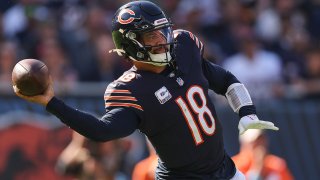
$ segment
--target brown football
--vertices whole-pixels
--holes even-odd
[[[42,62],[38,60],[34,59],[24,59],[20,61],[15,65],[15,66],[12,73],[12,83],[19,89],[21,94],[28,96],[33,96],[41,94],[45,91],[48,86],[49,82],[49,72],[47,66]]]

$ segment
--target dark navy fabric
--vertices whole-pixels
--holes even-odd
[[[148,137],[159,156],[159,163],[156,173],[157,179],[229,179],[236,173],[234,164],[224,149],[222,127],[217,116],[213,102],[209,99],[208,90],[212,89],[219,94],[224,95],[231,84],[239,82],[231,73],[214,64],[207,61],[202,57],[203,51],[203,44],[192,33],[182,30],[176,30],[175,37],[177,44],[174,64],[167,67],[165,71],[159,74],[138,70],[134,67],[125,72],[123,76],[111,83],[107,88],[105,93],[106,113],[104,117],[100,119],[78,110],[71,108],[55,98],[48,103],[47,110],[58,117],[67,125],[84,135],[95,140],[103,141],[125,136],[138,129]],[[248,108],[250,113],[255,112],[254,106]],[[242,114],[249,112],[244,107]]]

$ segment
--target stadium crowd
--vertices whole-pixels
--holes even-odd
[[[320,96],[320,0],[314,0],[209,0],[158,0],[154,2],[162,7],[174,23],[176,28],[182,28],[190,31],[197,35],[205,45],[205,55],[212,61],[231,71],[245,84],[255,99],[276,98],[316,98]],[[26,58],[32,58],[39,59],[45,62],[49,68],[55,82],[70,85],[80,82],[108,82],[120,76],[122,72],[130,67],[130,63],[120,60],[118,56],[107,52],[114,47],[111,36],[111,20],[115,11],[128,0],[15,0],[0,3],[0,84],[11,83],[11,72],[15,63],[19,60]]]
[[[205,53],[209,59],[231,71],[251,89],[256,89],[253,93],[254,98],[284,97],[297,98],[313,96],[319,94],[320,60],[319,39],[320,23],[320,2],[316,0],[303,1],[299,0],[232,0],[228,1],[216,0],[203,0],[199,1],[187,0],[161,0],[156,2],[163,8],[174,23],[176,28],[186,29],[196,34],[206,45]],[[0,18],[1,22],[0,35],[0,81],[10,81],[10,73],[15,62],[24,58],[35,58],[40,59],[48,65],[55,81],[66,82],[100,82],[111,81],[119,75],[130,66],[107,51],[113,47],[110,34],[111,20],[116,9],[126,1],[98,0],[16,0],[0,4]]]

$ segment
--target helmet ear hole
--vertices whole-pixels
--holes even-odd
[[[137,57],[141,59],[145,59],[145,57],[144,53],[143,53],[139,51],[137,53]]]

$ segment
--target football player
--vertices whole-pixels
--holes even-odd
[[[112,36],[116,48],[110,51],[132,61],[133,67],[108,86],[104,95],[106,113],[100,120],[88,113],[70,107],[54,96],[52,83],[43,95],[28,97],[21,95],[18,89],[14,87],[17,95],[27,100],[42,104],[50,112],[59,118],[64,123],[81,134],[96,141],[106,141],[127,136],[137,129],[146,135],[154,147],[159,157],[155,179],[244,179],[243,174],[237,170],[233,162],[224,149],[222,128],[216,113],[213,102],[209,98],[208,92],[209,88],[226,97],[233,111],[239,114],[240,119],[238,127],[240,135],[248,129],[266,129],[279,130],[272,122],[258,120],[255,107],[245,86],[239,82],[235,76],[217,65],[211,63],[203,58],[204,44],[193,34],[185,30],[172,30],[172,23],[158,6],[148,1],[134,1],[121,6],[116,13],[112,22]]]

